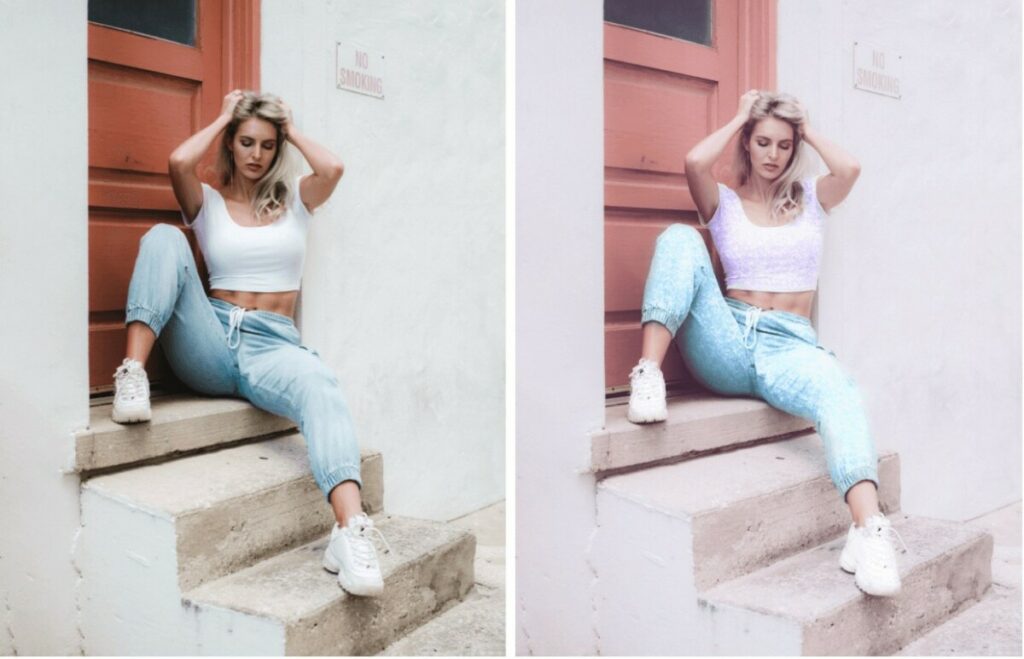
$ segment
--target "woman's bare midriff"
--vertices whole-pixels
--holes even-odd
[[[298,295],[298,291],[271,292],[232,291],[218,289],[210,291],[210,296],[223,300],[235,306],[271,312],[293,318]]]
[[[776,292],[753,291],[730,289],[725,295],[765,310],[785,311],[810,318],[812,305],[815,291],[789,292],[784,293]]]

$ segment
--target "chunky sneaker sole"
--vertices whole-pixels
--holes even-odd
[[[337,575],[339,585],[348,593],[355,596],[372,597],[380,596],[383,592],[383,583],[378,586],[366,585],[358,587],[347,579],[347,575],[340,569],[340,565],[333,558],[329,552],[325,552],[322,565],[325,570],[333,574]]]
[[[123,404],[119,405],[115,402],[111,415],[112,420],[117,423],[134,423],[151,421],[151,408],[148,401],[143,405],[131,406]]]
[[[901,584],[897,583],[884,586],[873,585],[866,587],[855,577],[855,585],[866,595],[878,597],[893,597],[897,595],[901,592]]]
[[[667,404],[661,407],[652,409],[636,409],[631,405],[627,411],[627,419],[631,422],[639,424],[658,422],[667,420],[668,415],[667,410]]]

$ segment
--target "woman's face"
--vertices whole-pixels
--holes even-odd
[[[787,122],[773,117],[769,117],[759,121],[752,130],[747,149],[750,156],[752,172],[768,180],[773,180],[783,172],[793,155],[794,143],[793,127]]]
[[[239,126],[231,146],[235,165],[235,171],[250,180],[255,181],[260,179],[269,169],[277,153],[278,146],[276,129],[273,123],[259,118],[251,118],[242,122]]]

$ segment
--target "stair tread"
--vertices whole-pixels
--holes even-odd
[[[196,450],[296,428],[290,420],[259,409],[242,399],[230,398],[212,398],[191,394],[176,394],[152,399],[152,421],[132,424],[117,424],[111,418],[112,403],[90,408],[90,428],[77,433],[75,469],[80,472],[114,467],[151,459],[170,454]]]
[[[599,483],[599,488],[673,516],[688,518],[704,512],[726,507],[737,502],[800,484],[809,480],[829,476],[821,438],[814,432],[797,437],[720,454],[705,456],[700,459],[650,468],[605,479]],[[879,451],[882,461],[896,454],[891,451]]]
[[[206,583],[186,593],[183,598],[195,604],[220,607],[287,622],[299,621],[341,600],[352,599],[365,604],[367,598],[355,598],[341,589],[335,576],[324,569],[321,562],[329,536],[324,537],[265,560],[245,569]],[[425,554],[472,536],[468,532],[439,522],[388,515],[375,522],[393,550],[385,554],[378,545],[378,555],[385,582],[385,596],[389,587],[389,577],[404,565]]]
[[[287,435],[226,448],[218,451],[193,455],[175,460],[96,477],[84,482],[82,487],[109,497],[129,501],[136,506],[172,517],[212,506],[220,502],[272,488],[297,479],[311,477],[305,440],[298,432]],[[376,451],[365,450],[360,453],[363,461],[380,454]]]
[[[737,397],[725,397],[707,392],[698,392],[670,398],[668,402],[668,419],[664,422],[639,425],[626,420],[627,405],[608,407],[605,429],[591,437],[591,469],[597,472],[625,468],[655,461],[672,459],[793,433],[813,427],[811,422],[782,412],[757,399]]]
[[[702,598],[714,606],[728,605],[786,618],[806,624],[867,597],[855,585],[853,576],[839,570],[838,559],[845,542],[845,536],[790,557],[769,566],[706,591]],[[954,549],[983,537],[985,533],[961,523],[904,515],[889,516],[909,550],[898,554],[900,576],[905,583],[913,572]],[[899,596],[890,601],[898,602]]]

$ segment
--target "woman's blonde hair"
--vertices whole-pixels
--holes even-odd
[[[752,169],[748,144],[754,129],[761,120],[772,117],[789,123],[793,129],[793,144],[792,155],[785,169],[769,186],[769,209],[772,222],[777,223],[790,214],[797,215],[803,210],[804,194],[801,180],[805,167],[802,126],[805,121],[805,116],[796,98],[788,94],[761,91],[760,95],[751,108],[749,118],[742,128],[735,152],[734,165],[741,187],[750,179]]]
[[[225,129],[216,166],[216,171],[222,185],[230,185],[235,175],[235,166],[230,147],[241,123],[251,118],[262,119],[274,125],[276,132],[277,148],[270,166],[256,184],[252,201],[252,205],[256,218],[275,217],[287,208],[292,197],[294,181],[299,172],[297,163],[291,146],[285,138],[284,131],[287,115],[280,98],[272,94],[243,91],[243,97],[234,108],[232,119]]]

